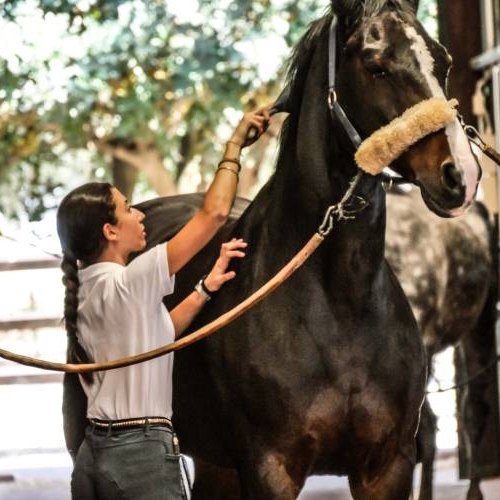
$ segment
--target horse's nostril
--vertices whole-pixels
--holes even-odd
[[[445,187],[450,191],[457,193],[461,191],[462,187],[462,176],[452,161],[445,161],[441,166],[441,171],[442,181]]]

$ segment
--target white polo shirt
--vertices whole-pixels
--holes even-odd
[[[163,297],[173,292],[175,278],[170,276],[166,254],[166,244],[160,244],[141,255],[126,266],[110,262],[97,263],[79,271],[78,339],[93,362],[103,362],[152,350],[174,341],[175,331],[169,314],[162,302]],[[89,386],[81,376],[82,385],[88,398],[87,417],[110,420],[154,416],[172,417],[172,385],[173,353],[152,360],[127,367],[94,373],[94,381]]]

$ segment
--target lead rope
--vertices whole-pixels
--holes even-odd
[[[348,208],[348,204],[362,175],[359,171],[350,182],[347,191],[339,202],[327,208],[323,221],[317,231],[297,254],[276,274],[266,283],[246,299],[216,319],[192,333],[176,341],[153,350],[140,354],[100,363],[93,363],[77,364],[52,362],[18,354],[0,348],[0,357],[20,364],[37,368],[68,373],[85,373],[97,371],[104,371],[129,366],[150,360],[184,348],[210,335],[221,328],[229,324],[267,296],[291,276],[312,254],[330,233],[335,222],[353,218],[355,214],[364,208],[367,204],[361,198],[355,197],[362,201],[358,209]]]
[[[457,383],[451,386],[444,388],[441,387],[439,381],[433,377],[438,385],[438,389],[426,391],[426,394],[434,394],[447,392],[452,390],[456,390],[467,386],[482,375],[493,367],[496,363],[500,361],[500,355],[495,355],[487,364],[472,375],[464,380]]]
[[[216,319],[192,333],[178,340],[153,350],[140,354],[100,363],[73,364],[52,362],[14,353],[0,348],[0,357],[21,364],[42,369],[70,373],[84,373],[109,370],[129,366],[150,360],[184,348],[210,335],[233,321],[268,295],[290,277],[311,255],[331,232],[335,222],[354,218],[354,214],[364,209],[367,205],[366,201],[357,195],[356,198],[360,204],[358,208],[348,207],[349,202],[363,174],[359,169],[349,183],[347,190],[339,202],[328,207],[322,222],[317,231],[297,254],[274,276],[260,288],[246,299]],[[362,141],[340,106],[337,101],[334,88],[335,78],[335,37],[336,17],[334,16],[330,27],[329,50],[329,81],[328,104],[332,113],[343,115],[342,123],[349,129],[351,139],[355,145]],[[277,101],[286,100],[286,92]],[[274,109],[276,113],[281,107],[275,104]]]

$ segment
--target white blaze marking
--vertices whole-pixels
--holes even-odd
[[[433,97],[445,97],[444,93],[434,73],[435,62],[422,36],[418,34],[415,28],[405,24],[404,29],[405,33],[411,42],[411,48],[414,52],[422,73],[429,87]]]
[[[465,200],[462,206],[447,212],[451,215],[456,216],[461,215],[470,204],[474,198],[479,178],[479,172],[477,162],[470,149],[469,142],[458,119],[455,119],[452,123],[446,126],[445,130],[453,159],[457,169],[462,172],[464,185],[466,189],[465,196]],[[440,85],[434,73],[435,62],[422,36],[418,34],[415,28],[408,25],[404,25],[404,31],[411,43],[411,48],[414,52],[422,73],[427,83],[433,97],[440,97],[446,99],[444,92]]]

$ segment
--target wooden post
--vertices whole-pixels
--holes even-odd
[[[475,120],[472,110],[472,97],[474,93],[476,82],[482,73],[473,71],[470,67],[470,59],[482,52],[481,34],[480,0],[438,0],[439,39],[447,48],[453,59],[453,67],[450,74],[449,83],[449,91],[450,97],[455,97],[459,100],[460,110],[466,122],[475,125]]]

